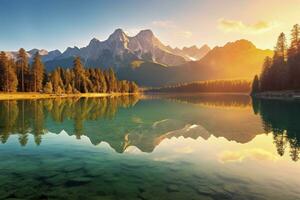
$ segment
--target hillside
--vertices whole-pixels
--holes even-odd
[[[160,86],[197,81],[221,79],[238,79],[242,78],[251,80],[254,74],[260,73],[261,67],[266,56],[272,56],[273,52],[270,50],[262,50],[255,47],[250,41],[244,40],[239,40],[237,41],[228,43],[222,47],[216,47],[209,51],[200,61],[191,61],[181,65],[171,67],[167,67],[157,64],[144,63],[141,67],[133,69],[128,69],[125,74],[125,69],[117,72],[120,78],[125,78],[136,81],[143,86]],[[156,66],[153,68],[149,66]]]

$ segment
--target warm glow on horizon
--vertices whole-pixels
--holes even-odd
[[[243,39],[249,40],[258,47],[264,49],[273,49],[274,44],[279,34],[283,31],[289,37],[291,28],[295,24],[300,22],[299,14],[300,4],[300,0],[289,0],[285,1],[277,0],[271,0],[219,1],[215,0],[211,1],[206,0],[166,1],[155,3],[158,1],[150,1],[141,3],[135,0],[127,2],[119,2],[118,5],[100,1],[93,1],[88,4],[84,4],[79,1],[74,1],[73,5],[67,4],[60,4],[59,9],[55,8],[56,3],[46,2],[42,4],[35,4],[32,8],[27,4],[18,7],[11,5],[8,0],[5,4],[9,7],[13,7],[12,11],[8,13],[5,5],[0,7],[1,25],[6,28],[0,33],[0,38],[1,50],[16,50],[23,46],[25,49],[42,48],[49,50],[58,49],[63,51],[70,46],[85,47],[93,37],[104,40],[117,28],[121,28],[130,35],[134,35],[143,29],[151,29],[162,42],[173,47],[191,46],[195,45],[199,47],[206,44],[211,47],[222,46],[228,42]],[[81,27],[79,32],[76,27]],[[41,9],[47,6],[47,10]],[[112,13],[112,7],[116,12]],[[79,13],[73,12],[76,9]],[[20,29],[22,29],[22,34],[20,34]],[[24,20],[16,20],[20,18]],[[14,21],[14,24],[9,22]]]

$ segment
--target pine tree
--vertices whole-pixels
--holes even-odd
[[[260,77],[260,89],[261,91],[265,91],[270,89],[272,77],[270,76],[270,72],[272,65],[272,58],[268,57],[266,57],[264,61],[263,67]]]
[[[99,90],[96,92],[104,93],[108,92],[108,88],[105,76],[103,72],[102,73],[101,69],[97,69],[96,71],[97,77],[99,84]]]
[[[60,88],[61,91],[62,89],[63,83],[61,79],[60,73],[60,69],[58,68],[57,68],[52,72],[51,77],[51,81],[53,88],[53,90],[56,94]]]
[[[129,93],[138,93],[139,91],[139,89],[136,83],[131,81],[129,84]]]
[[[2,51],[0,54],[0,91],[11,92],[15,92],[18,83],[16,75],[13,67],[14,63],[12,60],[8,60],[7,56],[6,56],[5,52]]]
[[[288,67],[286,62],[287,56],[286,57],[287,47],[285,35],[284,33],[281,33],[278,38],[277,43],[276,47],[275,45],[273,60],[273,64],[271,68],[271,73],[270,71],[272,78],[272,85],[273,90],[281,90],[287,88],[288,78]]]
[[[73,89],[71,85],[72,84],[68,84],[67,88],[66,89],[66,94],[72,94],[73,93]]]
[[[18,81],[15,69],[15,63],[13,59],[10,59],[8,62],[8,68],[7,77],[7,81],[8,91],[11,92],[15,92],[17,91]]]
[[[297,23],[296,25],[294,25],[292,30],[291,31],[291,41],[290,46],[288,50],[288,57],[289,75],[289,84],[290,88],[296,89],[300,89],[300,78],[299,80],[300,74],[300,27]]]
[[[39,53],[37,52],[34,57],[33,63],[32,66],[32,83],[33,91],[36,92],[42,90],[43,86],[44,72],[44,66],[41,60]]]
[[[260,91],[259,84],[259,80],[257,75],[256,74],[252,83],[252,87],[251,94],[253,95],[259,92]]]
[[[30,87],[29,80],[29,68],[28,59],[26,51],[22,48],[21,48],[18,53],[17,60],[17,76],[20,83],[19,82],[19,86],[18,90],[23,92],[28,91],[29,91],[29,85]]]
[[[5,72],[7,71],[8,61],[7,57],[6,56],[5,52],[2,51],[0,54],[0,91],[6,91],[5,86],[6,81]]]
[[[105,75],[107,84],[107,88],[108,92],[116,92],[117,90],[117,80],[113,69],[111,68],[107,71],[106,71]]]
[[[73,67],[75,78],[75,88],[79,91],[81,92],[82,91],[82,87],[84,79],[84,74],[85,72],[83,66],[81,62],[80,57],[76,57],[73,63]]]
[[[53,92],[53,87],[51,81],[50,81],[46,83],[44,87],[44,92],[48,94],[52,94]]]
[[[286,61],[287,49],[286,38],[284,33],[281,33],[278,38],[277,43],[274,49],[274,54],[273,61],[275,64],[279,63],[281,64],[285,62]]]

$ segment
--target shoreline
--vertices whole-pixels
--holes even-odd
[[[60,94],[62,95],[54,94],[37,93],[33,92],[17,92],[13,93],[0,93],[0,100],[13,100],[32,99],[42,99],[61,98],[72,98],[79,97],[77,98],[86,97],[114,97],[121,96],[136,95],[139,93],[88,93],[68,94]]]
[[[300,100],[300,91],[294,91],[291,90],[287,91],[272,91],[262,92],[250,95],[252,96],[252,97],[260,99],[266,99],[283,100]]]

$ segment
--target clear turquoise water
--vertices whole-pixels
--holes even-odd
[[[0,188],[0,199],[203,199],[300,199],[300,167],[299,163],[300,139],[300,103],[269,100],[251,100],[248,96],[238,95],[209,95],[175,96],[160,96],[104,98],[10,101],[0,101]]]

